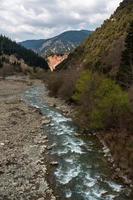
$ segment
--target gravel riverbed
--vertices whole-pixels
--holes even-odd
[[[1,80],[0,83],[0,200],[54,200],[56,199],[52,193],[52,191],[47,182],[46,175],[47,177],[47,171],[45,155],[47,154],[46,147],[47,149],[47,138],[45,134],[41,128],[42,118],[38,110],[29,107],[21,100],[21,96],[24,91],[30,86],[25,82],[9,80]]]

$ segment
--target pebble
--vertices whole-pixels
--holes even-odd
[[[37,131],[33,130],[32,129],[31,133],[35,133]]]
[[[37,199],[39,200],[44,200],[43,196],[42,198]]]
[[[40,152],[41,154],[44,153],[47,147],[48,146],[44,145],[42,146],[41,147]]]

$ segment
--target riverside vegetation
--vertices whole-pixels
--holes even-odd
[[[115,162],[115,166],[118,172],[120,170],[122,174],[133,180],[133,133],[132,135],[133,127],[133,14],[133,2],[129,0],[124,0],[111,18],[105,21],[103,25],[95,31],[85,43],[75,50],[68,58],[68,59],[58,66],[58,71],[46,76],[45,81],[48,86],[51,95],[65,99],[69,103],[74,103],[76,111],[75,120],[85,133],[97,131],[101,133],[99,137],[103,139],[108,147],[110,147],[111,153]]]

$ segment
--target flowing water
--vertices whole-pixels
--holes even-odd
[[[54,190],[57,191],[58,199],[63,200],[114,200],[131,200],[133,199],[129,193],[129,189],[125,187],[122,183],[113,181],[111,177],[113,173],[110,166],[105,157],[100,143],[95,136],[89,136],[86,138],[77,138],[75,135],[78,129],[74,124],[71,119],[64,116],[60,111],[55,108],[50,107],[42,96],[44,93],[44,87],[34,87],[25,92],[23,99],[29,104],[40,109],[43,115],[51,119],[51,124],[44,126],[44,133],[47,134],[49,140],[53,147],[49,152],[50,156],[58,160],[59,164],[52,172],[55,179],[54,186]]]

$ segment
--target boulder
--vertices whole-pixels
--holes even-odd
[[[47,147],[47,150],[51,150],[52,148],[56,146],[56,143],[53,144]]]
[[[82,136],[78,133],[75,133],[74,136],[78,137]]]
[[[50,163],[52,166],[57,166],[59,163],[56,161],[54,161]]]
[[[42,120],[41,126],[42,125],[47,125],[51,123],[51,120],[49,119],[46,119]]]

